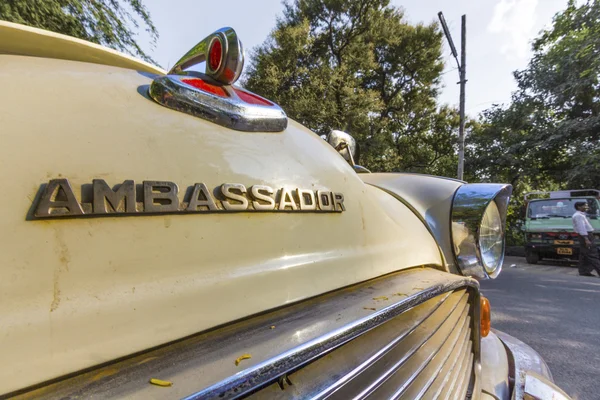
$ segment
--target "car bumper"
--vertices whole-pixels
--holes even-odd
[[[561,257],[570,258],[578,258],[579,252],[579,244],[567,245],[562,245],[550,243],[528,243],[525,247],[527,251],[533,251],[538,253],[543,256]],[[571,249],[572,254],[559,254],[557,248],[567,248]]]
[[[544,399],[549,398],[557,400],[570,399],[570,397],[555,385],[553,381],[552,375],[547,365],[540,355],[532,348],[519,340],[507,334],[500,331],[494,330],[494,333],[505,347],[508,358],[509,368],[509,381],[512,388],[512,394],[511,399],[515,400],[528,399]]]

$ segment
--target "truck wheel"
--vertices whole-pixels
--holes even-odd
[[[526,260],[528,264],[537,264],[540,259],[539,254],[535,252],[529,251],[526,254]]]

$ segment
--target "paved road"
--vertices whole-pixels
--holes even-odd
[[[497,279],[480,283],[483,294],[490,299],[492,310],[492,326],[516,337],[528,344],[541,354],[550,367],[556,383],[571,396],[575,399],[600,399],[600,277],[578,277],[577,269],[567,264],[554,264],[543,262],[535,266],[526,265],[524,258],[514,257],[506,257],[503,271]]]

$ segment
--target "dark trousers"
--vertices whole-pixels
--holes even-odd
[[[578,266],[580,274],[589,274],[595,269],[600,276],[600,260],[598,251],[595,244],[593,235],[588,235],[588,239],[590,240],[591,244],[588,248],[583,237],[579,236],[580,243],[579,264]]]

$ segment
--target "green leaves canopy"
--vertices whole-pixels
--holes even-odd
[[[5,0],[0,3],[0,19],[44,29],[72,36],[103,45],[140,57],[149,62],[156,63],[139,45],[135,38],[139,25],[138,20],[144,24],[154,46],[158,37],[158,33],[147,10],[140,0]]]
[[[482,128],[471,139],[471,174],[485,178],[507,177],[513,180],[526,178],[540,189],[546,184],[567,188],[597,187],[600,181],[600,88],[598,79],[600,75],[600,0],[588,1],[578,7],[575,1],[570,0],[566,9],[555,16],[551,28],[543,32],[533,43],[533,57],[525,70],[514,72],[519,88],[513,95],[512,103],[505,107],[496,107],[483,113]]]
[[[247,88],[279,103],[290,116],[320,134],[326,134],[332,129],[342,129],[353,135],[358,141],[361,151],[361,164],[376,171],[417,171],[445,175],[454,175],[455,161],[452,132],[459,126],[456,111],[447,107],[438,108],[436,101],[443,64],[441,60],[442,36],[436,25],[411,25],[405,21],[402,11],[389,5],[389,0],[297,0],[284,4],[284,12],[266,42],[255,50],[244,83]]]
[[[551,28],[542,32],[533,43],[533,56],[526,69],[514,73],[518,86],[508,106],[496,106],[482,114],[481,120],[469,139],[467,162],[467,170],[472,179],[511,182],[515,188],[508,217],[509,234],[514,244],[519,239],[515,229],[516,223],[520,216],[518,210],[523,203],[523,193],[533,190],[547,190],[587,188],[598,188],[600,180],[600,0],[589,0],[578,7],[576,1],[570,0],[566,9],[555,16]]]

